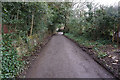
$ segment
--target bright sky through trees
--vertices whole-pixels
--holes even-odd
[[[75,2],[89,2],[98,3],[100,5],[110,6],[113,5],[111,6],[118,5],[118,3],[120,0],[72,0]]]
[[[118,3],[120,0],[94,0],[95,3],[97,3],[109,6],[110,5],[118,5]]]

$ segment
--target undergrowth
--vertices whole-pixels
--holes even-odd
[[[13,47],[12,43],[12,39],[10,37],[12,36],[9,34],[5,34],[4,36],[3,34],[2,48],[1,47],[2,51],[2,73],[1,78],[11,78],[15,77],[15,74],[16,76],[19,72],[19,70],[20,72],[25,63],[23,60],[22,62],[20,58],[17,54],[17,53],[16,49]]]
[[[107,40],[101,39],[94,41],[91,39],[84,36],[76,36],[73,34],[69,33],[65,33],[65,35],[72,39],[76,41],[80,44],[86,47],[89,47],[96,51],[98,55],[98,58],[102,58],[108,55],[107,54],[107,53],[99,50],[99,48],[106,45],[107,44],[112,44],[111,41]],[[114,48],[115,47],[117,46],[113,44]]]
[[[21,36],[25,34],[18,35],[14,33],[10,33],[12,34],[3,34],[2,37],[3,39],[0,45],[3,47],[0,48],[2,57],[1,64],[2,62],[1,73],[0,77],[4,79],[5,78],[13,78],[19,75],[19,73],[21,73],[24,69],[24,68],[27,63],[28,62],[24,60],[23,57],[30,57],[33,53],[35,51],[35,47],[39,45],[37,44],[42,41],[44,37],[45,36],[46,36],[45,34],[41,36],[42,35],[38,35],[34,34],[36,35],[26,36]]]

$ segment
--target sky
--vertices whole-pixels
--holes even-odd
[[[108,6],[112,5],[116,5],[114,4],[118,5],[118,3],[120,0],[93,0],[93,2],[101,4]]]

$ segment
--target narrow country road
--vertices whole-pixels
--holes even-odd
[[[52,38],[39,54],[35,61],[31,64],[29,69],[27,70],[25,75],[27,79],[28,78],[113,78],[113,76],[107,71],[92,59],[88,54],[83,51],[74,43],[65,37],[61,35],[56,35],[52,37]]]

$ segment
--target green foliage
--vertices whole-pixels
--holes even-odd
[[[70,8],[70,3],[47,3],[29,2],[3,2],[2,5],[3,5],[2,10],[2,14],[3,25],[6,25],[9,31],[12,31],[12,33],[9,33],[5,34],[3,30],[2,36],[3,40],[2,45],[2,53],[3,57],[2,62],[2,78],[11,78],[15,77],[21,72],[23,67],[24,67],[25,61],[23,60],[22,59],[23,56],[30,56],[30,54],[27,54],[28,52],[33,51],[35,46],[43,40],[45,36],[51,33],[52,34],[55,30],[57,25],[64,24],[66,24],[66,22],[68,14],[68,8]]]
[[[103,58],[107,56],[107,53],[99,50],[99,48],[105,45],[104,40],[95,41],[91,41],[93,40],[87,38],[84,36],[77,36],[73,34],[67,33],[65,35],[72,39],[76,41],[80,44],[86,47],[91,47],[93,50],[97,52],[98,59],[99,58]],[[106,42],[106,44],[107,44],[107,43]]]
[[[111,38],[113,35],[113,33],[117,31],[116,24],[117,26],[117,8],[115,7],[108,7],[102,6],[96,7],[91,3],[87,3],[86,7],[88,8],[88,11],[85,10],[81,11],[75,12],[77,11],[72,8],[74,7],[72,3],[67,3],[69,2],[63,3],[57,3],[53,2],[49,3],[29,2],[10,2],[12,3],[6,2],[1,4],[3,5],[2,9],[3,11],[2,15],[3,19],[3,25],[5,25],[8,27],[9,31],[13,30],[13,33],[4,34],[4,32],[2,33],[3,39],[3,43],[2,52],[3,56],[2,65],[3,63],[2,73],[3,77],[10,77],[10,78],[14,77],[20,72],[22,67],[20,66],[24,65],[24,61],[19,61],[21,60],[17,53],[18,53],[16,49],[20,49],[23,50],[25,49],[29,51],[34,49],[33,48],[37,45],[36,44],[43,40],[46,34],[53,34],[56,28],[59,27],[59,28],[64,26],[65,28],[64,32],[67,32],[71,34],[65,34],[68,36],[73,39],[74,39],[81,44],[90,47],[97,48],[106,44],[110,44],[111,42]],[[99,57],[103,57],[107,55],[102,52],[97,52],[99,53]],[[16,43],[16,46],[12,45]],[[7,65],[11,64],[10,65],[10,66]]]
[[[108,55],[104,52],[98,52],[98,56],[99,58],[103,58],[107,56]]]
[[[117,31],[117,15],[118,17],[117,11],[118,13],[117,7],[109,6],[111,7],[101,6],[95,7],[94,4],[90,3],[86,3],[86,7],[88,8],[88,11],[84,10],[82,11],[78,11],[77,13],[76,8],[74,11],[73,9],[73,14],[72,12],[68,22],[69,31],[70,33],[74,33],[76,35],[85,35],[89,38],[91,38],[95,40],[97,40],[101,38],[104,39],[108,39],[110,40],[113,35],[113,33]],[[76,12],[77,14],[74,13]]]
[[[98,58],[103,58],[107,56],[107,53],[105,52],[100,51],[99,48],[94,48],[94,49],[98,54]]]
[[[21,70],[24,64],[24,61],[21,61],[20,57],[17,55],[17,51],[15,49],[12,44],[12,39],[10,37],[12,36],[10,34],[7,34],[3,35],[2,50],[2,54],[3,52],[2,57],[2,78],[11,78],[15,77],[15,74],[16,76],[19,72],[17,71],[23,71]]]
[[[62,24],[66,25],[67,21],[66,23],[67,19],[67,16],[70,16],[68,14],[70,10],[68,9],[71,7],[71,3],[66,3],[68,2],[64,3],[58,3],[60,2],[56,3],[51,3],[53,4],[49,3],[48,4],[49,9],[53,12],[50,13],[54,14],[50,17],[52,18],[51,22],[47,23],[49,24],[48,29],[49,30],[51,30],[52,32],[57,28],[55,27],[59,27],[56,25]]]

